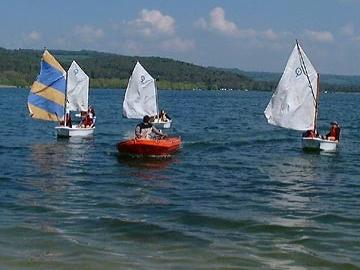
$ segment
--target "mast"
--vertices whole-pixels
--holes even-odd
[[[316,131],[317,127],[318,110],[319,104],[320,85],[320,75],[321,74],[317,73],[317,92],[315,102],[315,107],[314,124],[314,131]]]
[[[68,76],[68,72],[66,72],[65,88],[65,97],[64,112],[64,127],[66,127],[66,115],[67,99],[67,88]]]
[[[155,91],[156,103],[156,107],[157,117],[159,117],[159,113],[158,98],[158,91],[156,81],[156,79],[154,79]]]

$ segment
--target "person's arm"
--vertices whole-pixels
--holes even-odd
[[[166,134],[164,134],[158,130],[158,129],[153,126],[152,128],[152,132],[159,136],[164,137],[166,137]]]
[[[165,115],[168,120],[171,120],[171,117],[166,113]]]
[[[339,140],[340,134],[340,128],[339,127],[337,128],[335,134],[336,132],[335,136],[335,140]]]
[[[93,117],[92,120],[91,128],[92,127],[96,126],[95,125],[96,117]]]
[[[135,131],[135,136],[137,139],[141,138],[141,131],[140,126],[136,126]]]

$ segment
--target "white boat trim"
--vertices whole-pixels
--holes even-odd
[[[313,150],[329,152],[335,152],[337,151],[337,147],[339,143],[338,141],[333,141],[320,138],[307,137],[303,137],[305,138],[302,138],[302,146],[304,150]]]
[[[164,128],[170,128],[172,123],[172,120],[164,121],[163,121],[160,119],[155,119],[152,123],[157,126],[158,125],[163,127]]]
[[[56,133],[56,135],[59,137],[92,137],[95,129],[95,127],[87,128],[82,128],[77,126],[75,127],[58,126],[55,127]]]

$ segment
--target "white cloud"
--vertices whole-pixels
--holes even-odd
[[[272,40],[277,40],[278,38],[278,34],[273,31],[272,29],[269,29],[265,31],[261,34],[267,39]]]
[[[340,30],[341,34],[345,35],[346,36],[353,36],[354,34],[354,27],[352,23],[349,23],[347,24],[342,27],[341,28]]]
[[[178,51],[183,52],[188,51],[192,49],[194,49],[195,45],[194,41],[180,38],[178,37],[176,37],[171,39],[163,41],[161,45],[163,46],[161,47],[167,50]]]
[[[169,52],[185,52],[194,49],[195,45],[194,41],[189,39],[183,38],[178,35],[176,31],[176,22],[174,18],[165,14],[158,10],[151,10],[143,9],[139,12],[139,16],[135,19],[124,23],[127,27],[126,30],[121,30],[119,27],[119,31],[123,31],[123,33],[126,37],[124,41],[128,50],[139,54],[144,53],[148,54],[151,51],[165,50]]]
[[[221,7],[216,7],[210,11],[208,21],[202,17],[198,19],[198,20],[194,22],[194,27],[202,30],[211,31],[217,32],[230,37],[237,38],[249,39],[253,40],[254,39],[258,39],[275,40],[279,38],[279,34],[275,33],[272,29],[270,29],[263,31],[258,31],[254,29],[250,28],[246,29],[242,29],[237,25],[233,22],[227,19],[226,18],[224,9]]]
[[[137,19],[129,22],[129,25],[133,26],[145,36],[150,36],[159,34],[172,35],[175,33],[175,20],[172,16],[162,14],[160,10],[152,10],[142,9]]]
[[[214,29],[221,33],[225,34],[226,35],[236,37],[240,35],[240,32],[236,24],[233,22],[226,20],[225,16],[225,12],[223,8],[221,7],[217,7],[210,11],[209,17],[209,21],[208,26],[212,29]]]
[[[22,38],[22,43],[25,44],[21,46],[32,46],[30,47],[37,46],[42,46],[43,41],[43,37],[41,33],[38,31],[34,30],[32,31],[27,33],[23,33],[21,34]]]
[[[40,40],[42,36],[40,32],[34,30],[29,33],[25,33],[27,34],[24,33],[23,36],[22,34],[24,41],[29,42],[35,42]]]
[[[98,39],[102,38],[104,35],[104,33],[102,29],[101,28],[97,28],[93,26],[87,25],[77,25],[74,30],[74,34],[80,37],[83,41],[87,42],[91,42]]]
[[[216,31],[217,32],[228,36],[237,37],[240,35],[240,31],[235,23],[230,21],[225,18],[225,12],[223,8],[221,7],[216,7],[210,11],[208,21],[207,21],[202,17],[195,21],[194,26],[199,29],[212,31]]]
[[[41,33],[37,31],[31,31],[27,36],[29,40],[35,41],[40,40],[41,36]]]
[[[311,39],[318,42],[330,43],[334,41],[334,37],[332,33],[328,31],[319,31],[305,30],[305,34]]]

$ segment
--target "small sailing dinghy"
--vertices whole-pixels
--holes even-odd
[[[46,49],[42,55],[40,73],[32,86],[28,98],[28,109],[32,118],[37,119],[51,121],[64,122],[64,126],[55,127],[58,136],[79,136],[83,137],[92,135],[94,128],[67,127],[65,113],[78,107],[79,104],[84,106],[80,107],[86,111],[87,111],[88,89],[88,77],[83,80],[84,73],[77,64],[73,62],[67,76],[67,74],[58,61]],[[68,103],[64,101],[68,99]]]
[[[158,97],[156,83],[155,79],[145,70],[138,61],[135,66],[132,74],[129,80],[124,99],[123,104],[123,116],[127,118],[138,119],[142,119],[145,115],[154,116],[159,116]],[[172,120],[164,121],[156,117],[153,124],[157,125],[161,125],[165,128],[170,128]]]
[[[319,96],[320,92],[319,87],[319,75],[301,47],[296,40],[296,44],[289,58],[283,74],[271,99],[264,112],[268,122],[273,125],[285,128],[301,131],[312,131],[313,136],[305,137],[302,138],[302,149],[330,151],[336,151],[338,143],[338,141],[332,141],[316,136]]]
[[[179,150],[181,146],[181,141],[180,137],[167,137],[169,138],[157,139],[131,139],[117,143],[117,148],[120,154],[132,155],[135,156],[158,157],[168,157]]]
[[[75,61],[73,61],[67,73],[66,94],[66,102],[64,108],[65,116],[73,112],[87,112],[88,110],[89,77],[86,74]],[[55,127],[58,137],[88,137],[93,135],[95,128],[95,117],[92,119],[93,123],[87,127],[82,127],[80,122],[74,125],[67,125],[67,117],[64,118],[64,125],[62,125]]]

